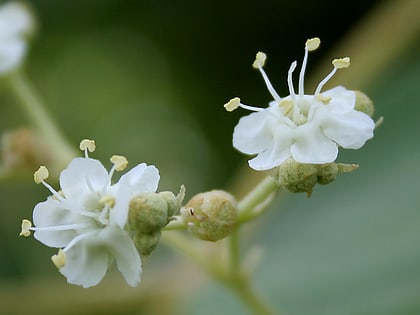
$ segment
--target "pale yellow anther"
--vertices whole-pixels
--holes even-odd
[[[59,269],[63,267],[65,267],[64,266],[66,262],[66,256],[63,250],[61,249],[60,248],[57,254],[52,256],[51,259],[55,266]]]
[[[93,140],[87,139],[83,139],[80,143],[79,148],[81,149],[79,150],[85,151],[86,149],[90,152],[94,152],[96,148],[95,141]]]
[[[20,236],[22,236],[27,237],[31,235],[31,231],[30,230],[32,226],[32,222],[30,220],[24,219],[23,218],[21,225],[21,231],[19,235]]]
[[[34,173],[34,179],[35,183],[39,184],[43,181],[48,178],[49,174],[49,173],[48,169],[44,166],[40,166],[38,170]]]
[[[264,66],[265,62],[267,57],[265,53],[261,52],[259,52],[256,54],[256,58],[252,65],[253,68],[255,69],[259,69],[259,68]]]
[[[317,49],[320,45],[320,39],[317,37],[316,37],[307,40],[305,45],[308,50],[309,51],[313,51]]]
[[[346,68],[350,66],[350,58],[348,57],[343,57],[345,58],[334,59],[332,62],[335,68],[339,69],[344,68]]]
[[[283,114],[286,115],[288,115],[291,110],[293,109],[294,105],[294,103],[292,99],[284,99],[280,101],[279,106],[283,108],[284,110]]]
[[[109,195],[106,195],[102,197],[99,201],[101,204],[106,205],[110,208],[113,208],[115,204],[115,199],[114,197]]]
[[[325,104],[327,104],[331,101],[331,97],[330,96],[326,96],[321,94],[317,94],[316,97],[317,100]]]
[[[127,166],[128,165],[128,161],[126,158],[126,157],[119,155],[113,155],[110,159],[110,160],[115,166],[115,170],[120,171],[124,170]]]
[[[227,111],[231,112],[238,108],[240,105],[240,99],[239,97],[235,97],[225,104],[224,103],[224,107]]]

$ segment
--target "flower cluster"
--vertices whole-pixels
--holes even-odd
[[[26,36],[32,32],[34,27],[34,21],[30,12],[26,6],[18,2],[10,2],[0,6],[0,75],[7,73],[19,66],[26,53],[27,47]]]
[[[278,166],[290,158],[300,163],[313,164],[321,164],[330,163],[336,160],[339,146],[350,149],[359,149],[372,137],[375,126],[374,121],[366,114],[355,109],[356,103],[356,92],[348,90],[341,86],[322,92],[322,88],[338,69],[345,68],[351,64],[348,57],[332,60],[333,69],[318,85],[313,95],[304,94],[304,76],[308,58],[308,52],[317,49],[320,44],[319,38],[313,38],[306,41],[304,58],[299,76],[298,92],[296,92],[293,85],[292,75],[297,65],[296,60],[291,64],[287,79],[290,94],[283,98],[276,92],[263,69],[266,58],[265,53],[258,52],[252,67],[259,70],[273,99],[267,108],[255,107],[243,104],[237,96],[224,105],[228,112],[240,107],[254,112],[241,118],[234,130],[233,139],[233,146],[243,153],[257,156],[249,161],[250,167],[256,170],[268,170]]]
[[[85,157],[74,158],[60,176],[61,191],[57,191],[45,181],[48,176],[48,170],[42,165],[34,175],[34,182],[43,184],[52,194],[47,200],[36,205],[33,212],[34,228],[29,220],[23,220],[21,235],[28,236],[34,231],[34,237],[45,245],[59,249],[58,254],[52,257],[53,262],[70,283],[88,287],[93,286],[100,282],[107,270],[110,262],[115,259],[117,267],[124,277],[129,285],[134,286],[139,283],[142,269],[141,258],[132,239],[126,229],[130,201],[137,194],[156,191],[160,177],[157,168],[143,163],[138,165],[122,176],[117,183],[112,184],[112,177],[115,171],[121,171],[125,169],[128,163],[125,157],[116,155],[111,157],[112,167],[109,173],[98,160],[90,158],[88,152],[95,151],[95,143],[91,140],[83,140],[79,146],[85,153]]]

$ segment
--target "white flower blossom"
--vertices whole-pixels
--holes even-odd
[[[274,99],[267,108],[260,108],[242,104],[239,98],[235,98],[224,105],[228,112],[240,107],[253,111],[253,113],[241,118],[234,130],[233,139],[233,146],[243,153],[257,156],[249,161],[250,167],[256,170],[267,170],[276,167],[291,157],[299,163],[318,164],[330,163],[336,160],[338,153],[338,147],[353,149],[358,149],[363,146],[368,139],[372,138],[375,125],[374,121],[365,113],[355,110],[356,95],[354,91],[347,90],[342,85],[321,93],[322,86],[336,73],[337,69],[349,67],[350,63],[349,57],[333,60],[333,70],[320,82],[313,95],[304,94],[304,76],[309,51],[316,50],[321,42],[318,38],[308,39],[305,48],[305,54],[299,77],[298,93],[295,92],[292,80],[292,75],[297,63],[293,62],[288,72],[288,79],[289,95],[282,98],[276,92],[263,69],[266,58],[265,53],[258,52],[253,67],[259,70],[263,77],[269,91]]]
[[[47,200],[36,205],[33,212],[34,228],[29,220],[23,220],[21,236],[29,236],[31,231],[35,231],[34,236],[37,240],[50,247],[59,248],[58,254],[52,257],[53,262],[70,283],[87,287],[93,286],[99,283],[104,276],[110,263],[115,259],[117,267],[124,277],[129,285],[135,286],[139,283],[142,269],[141,259],[131,238],[125,228],[128,217],[129,203],[134,195],[144,192],[156,192],[159,180],[158,168],[141,163],[122,176],[118,182],[113,185],[111,181],[114,171],[124,170],[128,162],[123,156],[113,156],[110,161],[114,164],[109,173],[99,161],[88,157],[88,151],[92,152],[95,148],[93,140],[83,140],[80,147],[85,151],[85,158],[74,158],[60,176],[61,191],[57,192],[44,180],[48,177],[48,170],[42,166],[34,175],[35,182],[41,183],[51,191],[52,195]]]
[[[8,2],[0,7],[0,75],[7,73],[16,68],[20,65],[27,51],[27,44],[26,37],[33,31],[34,25],[34,20],[28,8],[24,4],[17,2]]]

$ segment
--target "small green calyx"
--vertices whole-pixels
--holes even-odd
[[[362,112],[366,114],[371,117],[373,117],[375,109],[374,106],[373,102],[367,95],[362,92],[358,91],[355,91],[356,99],[355,110]]]
[[[215,242],[222,239],[229,235],[234,228],[236,223],[236,212],[237,208],[236,201],[232,195],[224,191],[218,190],[202,193],[201,193],[194,196],[181,210],[182,218],[187,226],[188,230],[197,237],[203,240]]]
[[[127,228],[134,242],[134,243],[142,258],[148,257],[157,246],[161,236],[161,231],[171,220],[174,214],[175,214],[180,210],[185,193],[185,187],[182,186],[179,194],[176,197],[172,192],[150,193],[143,193],[136,196],[130,201]]]
[[[323,185],[328,184],[335,180],[338,173],[350,172],[358,168],[358,165],[354,164],[333,163],[319,164],[304,164],[296,162],[294,159],[290,158],[280,165],[279,167],[275,168],[272,175],[278,184],[293,193],[306,192],[309,198],[311,196],[313,188],[317,183]]]

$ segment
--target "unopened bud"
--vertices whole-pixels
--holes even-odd
[[[367,114],[368,116],[373,117],[374,113],[374,105],[371,99],[365,94],[359,91],[355,91],[356,99],[355,110],[362,112]]]
[[[169,221],[171,219],[170,218],[176,214],[181,209],[183,200],[185,196],[185,186],[182,185],[179,192],[177,196],[175,196],[172,192],[168,191],[161,192],[160,191],[159,196],[163,198],[167,204],[167,213]]]
[[[130,230],[141,233],[151,233],[164,227],[168,222],[168,206],[164,199],[156,193],[142,193],[132,199],[129,205],[129,215],[128,222]]]
[[[236,220],[236,209],[237,211],[236,201],[232,195],[224,191],[215,190],[209,192],[201,193],[194,196],[181,210],[181,214],[184,221],[187,225],[188,230],[200,239],[210,241],[218,241],[229,235],[235,226]]]
[[[291,192],[295,193],[300,192],[306,192],[309,196],[311,193],[313,188],[317,182],[318,178],[317,177],[318,170],[316,165],[312,164],[304,164],[296,162],[294,159],[290,158],[275,169],[275,173],[273,175],[278,184],[282,186]]]
[[[148,257],[156,248],[160,240],[161,235],[161,231],[157,229],[157,231],[150,233],[138,233],[134,235],[133,240],[134,243],[136,247],[142,258],[143,259]]]
[[[293,193],[302,192],[307,192],[308,197],[311,195],[313,188],[317,183],[323,185],[328,184],[335,180],[338,173],[345,173],[350,172],[358,168],[358,165],[354,164],[333,163],[319,164],[304,164],[296,162],[294,159],[290,158],[275,169],[272,175],[278,184]]]

